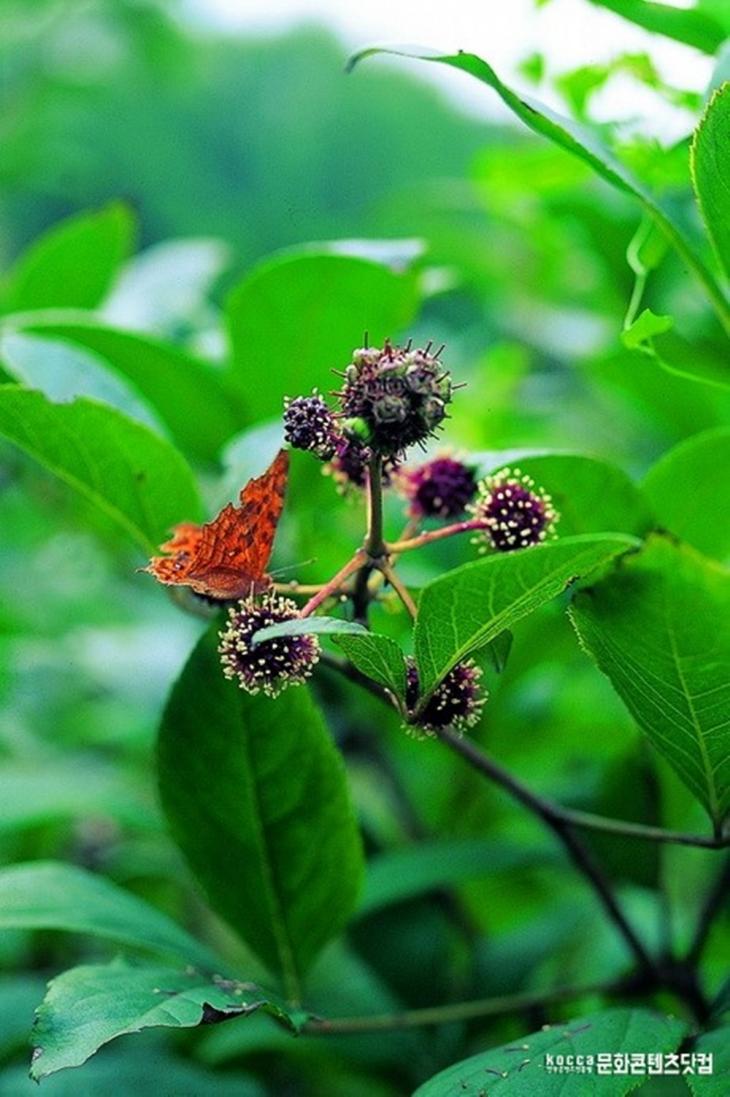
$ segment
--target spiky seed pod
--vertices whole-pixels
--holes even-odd
[[[478,487],[474,469],[462,461],[447,454],[443,454],[414,468],[400,470],[395,479],[396,486],[409,502],[408,513],[413,518],[437,517],[445,519],[458,517],[463,514],[468,504],[473,498]]]
[[[533,479],[518,469],[505,468],[481,481],[477,501],[468,508],[475,517],[483,521],[484,527],[481,537],[486,542],[484,549],[490,547],[502,553],[536,545],[554,535],[559,515],[552,503],[550,495],[536,485]]]
[[[444,678],[432,695],[421,713],[406,725],[408,730],[432,736],[435,730],[450,726],[461,732],[477,723],[488,697],[479,684],[483,671],[471,660],[464,660],[456,665]],[[419,697],[419,677],[415,661],[410,656],[407,660],[406,707],[409,713],[414,713]]]
[[[305,682],[319,659],[320,645],[317,637],[310,634],[295,635],[264,641],[254,646],[252,639],[255,633],[263,628],[300,617],[298,607],[292,600],[270,593],[258,598],[252,596],[239,602],[228,611],[228,625],[220,633],[219,651],[224,674],[227,678],[237,680],[240,688],[251,694],[262,693],[274,698],[287,687]]]
[[[446,416],[446,410],[452,395],[450,376],[436,356],[423,349],[414,350],[397,347],[387,342],[383,348],[371,348],[355,350],[351,364],[345,369],[342,390],[337,394],[344,417],[363,420],[369,428],[368,444],[385,457],[396,457],[413,444],[423,442],[437,431]]]
[[[294,448],[312,452],[322,460],[328,460],[334,454],[338,437],[338,433],[335,420],[323,398],[314,390],[311,396],[306,397],[286,398],[284,416],[284,439]]]

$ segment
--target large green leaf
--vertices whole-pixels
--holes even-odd
[[[98,211],[74,216],[54,226],[22,255],[9,275],[1,298],[5,312],[54,307],[93,308],[100,304],[109,289],[120,266],[131,250],[135,223],[128,208],[121,203],[113,203]]]
[[[153,1027],[188,1028],[250,1014],[261,1010],[283,1021],[295,1030],[300,1019],[290,1015],[283,1004],[254,984],[203,976],[189,969],[182,970],[167,966],[130,966],[121,959],[107,964],[85,965],[68,970],[50,982],[45,999],[37,1011],[33,1035],[34,1050],[30,1075],[37,1081],[63,1068],[80,1066],[103,1045],[120,1036]]]
[[[342,928],[354,908],[362,875],[361,845],[348,794],[344,766],[305,687],[291,688],[276,699],[246,694],[223,676],[216,650],[216,633],[212,629],[199,643],[174,688],[163,718],[159,743],[159,771],[162,800],[174,836],[205,889],[212,904],[274,972],[282,977],[288,997],[297,999],[302,973],[325,943]]]
[[[730,467],[730,428],[720,428],[701,433],[685,440],[665,454],[648,472],[643,483],[643,488],[659,524],[685,540],[704,553],[723,561],[730,561],[730,478],[727,471]]]
[[[369,48],[359,52],[351,59],[350,67],[365,57],[382,53],[442,63],[468,73],[494,89],[509,109],[529,127],[590,165],[596,174],[613,186],[635,198],[660,229],[698,279],[726,329],[730,334],[730,301],[705,265],[694,243],[675,221],[672,215],[632,172],[605,147],[591,129],[554,111],[540,102],[517,92],[503,82],[488,63],[475,54],[464,52],[452,55],[440,54],[436,51],[401,48]]]
[[[80,398],[69,404],[53,404],[40,392],[7,385],[0,387],[0,434],[86,497],[146,551],[153,551],[175,523],[200,517],[200,504],[191,471],[183,458],[172,445],[114,409],[92,400]]]
[[[641,553],[628,557],[612,575],[575,597],[571,614],[582,643],[608,677],[642,729],[705,807],[718,828],[730,807],[730,681],[726,672],[730,661],[730,575],[687,548],[677,547],[664,538],[655,537]]]
[[[415,649],[423,696],[427,696],[450,669],[458,662],[496,638],[501,632],[557,595],[572,581],[588,574],[617,555],[636,546],[635,538],[620,535],[606,536],[580,535],[512,553],[491,556],[462,566],[428,584],[422,592],[415,630]]]
[[[640,1078],[629,1073],[598,1073],[596,1064],[592,1073],[551,1071],[547,1056],[595,1056],[599,1054],[664,1053],[675,1051],[688,1029],[684,1021],[639,1008],[614,1008],[571,1021],[545,1026],[539,1031],[501,1047],[488,1050],[447,1068],[418,1088],[413,1097],[462,1097],[466,1093],[488,1093],[490,1097],[581,1097],[622,1097],[636,1087]]]
[[[398,698],[402,700],[405,696],[406,680],[405,661],[401,650],[397,643],[388,637],[374,633],[363,635],[339,635],[336,641],[356,668],[368,677],[388,689]]]
[[[341,255],[302,252],[280,256],[257,267],[229,296],[228,315],[236,381],[244,394],[250,421],[281,414],[283,398],[309,392],[315,386],[326,392],[335,386],[331,369],[347,367],[353,348],[362,345],[366,331],[374,345],[396,334],[414,318],[419,298],[414,274],[398,273],[374,261]]]
[[[728,174],[730,170],[730,80],[715,91],[695,132],[690,157],[692,176],[701,212],[720,265],[726,277],[730,280],[730,190],[728,186]]]
[[[651,524],[651,516],[641,492],[626,473],[615,465],[594,458],[573,454],[551,453],[529,453],[523,456],[510,456],[506,463],[533,477],[538,484],[549,492],[560,516],[558,530],[561,536],[603,532],[617,532],[641,535],[647,532]],[[490,459],[490,471],[495,471],[503,465],[496,464]]]
[[[56,862],[37,861],[13,866],[0,870],[0,929],[33,929],[58,930],[95,936],[129,946],[175,957],[209,970],[215,970],[220,961],[204,946],[155,908],[103,878],[75,866]]]
[[[709,11],[701,11],[700,7],[682,8],[649,0],[588,0],[593,4],[607,9],[648,30],[694,47],[710,55],[717,51],[730,31],[730,26],[724,24]]]
[[[73,313],[50,311],[9,316],[3,325],[8,329],[34,333],[85,348],[97,355],[106,367],[126,378],[156,411],[174,439],[184,452],[194,458],[209,462],[216,458],[223,444],[240,429],[244,419],[243,402],[238,393],[226,383],[220,372],[190,354],[157,339],[107,327]]]

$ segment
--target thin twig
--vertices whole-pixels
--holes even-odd
[[[417,606],[406,586],[400,579],[392,566],[388,563],[383,562],[379,566],[379,570],[396,593],[400,600],[407,610],[413,620],[417,615]]]
[[[470,519],[434,530],[429,530],[411,538],[388,543],[386,547],[388,555],[415,550],[424,546],[459,534],[481,530],[485,528],[483,519]]]
[[[459,1002],[395,1013],[335,1018],[310,1018],[304,1025],[301,1031],[306,1034],[315,1035],[345,1033],[364,1033],[426,1026],[519,1012],[595,994],[620,993],[623,985],[620,981],[579,987],[565,987],[539,992],[528,992],[477,1000]]]
[[[700,960],[704,949],[707,943],[711,929],[717,916],[727,903],[730,898],[730,857],[728,857],[720,871],[702,906],[692,943],[686,957],[686,963],[692,967],[696,967]]]
[[[347,578],[364,567],[366,559],[365,552],[361,549],[356,551],[352,558],[326,583],[314,594],[301,610],[301,616],[305,617],[310,615],[325,600],[336,593]]]
[[[612,921],[621,934],[642,969],[647,972],[654,972],[655,963],[629,923],[617,902],[607,879],[589,851],[577,837],[560,811],[556,811],[552,803],[534,793],[484,754],[471,741],[462,738],[450,728],[435,729],[435,734],[444,744],[467,760],[476,770],[497,783],[543,821],[562,843],[576,867],[591,885]]]

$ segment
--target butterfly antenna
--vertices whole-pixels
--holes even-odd
[[[291,572],[303,567],[316,563],[316,558],[311,558],[296,564],[290,565],[273,570],[269,573],[271,578],[277,577],[283,575],[287,572]]]

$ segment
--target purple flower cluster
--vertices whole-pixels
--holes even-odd
[[[460,517],[477,491],[477,482],[474,469],[463,462],[449,455],[442,455],[411,469],[404,469],[397,477],[397,487],[409,502],[408,514],[413,518],[439,517],[444,519]]]
[[[274,698],[290,685],[303,683],[311,674],[320,656],[320,645],[316,636],[310,634],[292,635],[264,641],[254,645],[253,636],[261,629],[299,617],[299,609],[292,600],[269,593],[258,599],[252,596],[240,602],[229,610],[227,627],[220,634],[219,653],[226,678],[238,680],[239,687],[252,694],[262,693]]]
[[[554,534],[555,525],[559,516],[552,503],[551,497],[535,484],[532,478],[516,469],[505,468],[484,480],[479,486],[479,499],[469,508],[475,518],[483,521],[483,536],[488,547],[500,552],[507,552],[539,544]]]
[[[487,702],[479,683],[483,671],[471,660],[466,660],[457,664],[442,680],[418,716],[409,721],[407,726],[428,734],[436,730],[450,726],[459,731],[472,726],[479,721],[482,707]],[[419,679],[417,667],[413,659],[407,659],[406,706],[409,713],[414,713],[419,699]]]

